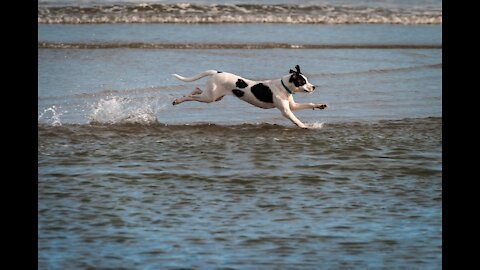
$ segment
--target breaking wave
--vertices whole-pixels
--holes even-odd
[[[100,23],[281,23],[304,24],[442,24],[442,7],[391,7],[387,8],[360,6],[305,5],[291,4],[268,5],[254,4],[213,4],[209,5],[191,4],[120,4],[116,5],[70,6],[38,6],[38,23],[45,24],[77,24]]]

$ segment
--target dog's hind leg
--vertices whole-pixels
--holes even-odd
[[[196,87],[194,91],[193,91],[188,95],[181,97],[183,98],[178,98],[173,101],[173,105],[176,105],[181,103],[185,101],[192,101],[196,99],[192,98],[197,95],[200,95],[204,92],[198,87]]]
[[[222,99],[224,95],[219,94],[215,91],[217,86],[213,83],[207,83],[207,85],[205,91],[203,91],[199,88],[197,87],[190,95],[184,96],[173,101],[173,105],[176,105],[186,101],[196,101],[200,102],[209,103],[221,100]]]

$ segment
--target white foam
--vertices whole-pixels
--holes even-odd
[[[193,23],[273,23],[308,24],[402,24],[406,25],[425,24],[442,24],[442,15],[371,15],[369,16],[361,14],[357,15],[338,15],[334,16],[326,15],[265,15],[261,16],[255,15],[217,15],[213,16],[203,15],[192,15],[184,16],[170,15],[158,16],[154,14],[143,15],[139,14],[117,15],[114,17],[110,15],[88,15],[80,16],[75,14],[73,15],[63,15],[39,16],[37,20],[38,24],[70,24],[93,23]]]
[[[252,4],[248,5],[236,4],[228,4],[194,5],[186,3],[168,4],[143,5],[100,5],[87,8],[80,6],[53,7],[45,6],[38,7],[37,23],[122,23],[262,23],[339,24],[361,24],[365,23],[378,24],[442,24],[442,8],[437,6],[416,8],[412,7],[376,7],[378,8],[344,5],[292,5],[280,4],[274,5]]]

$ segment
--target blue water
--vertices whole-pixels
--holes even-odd
[[[441,269],[442,258],[442,25],[362,24],[236,24],[38,24],[38,269]],[[205,79],[189,83],[176,80],[171,73],[191,76],[209,68],[229,72],[254,80],[274,79],[287,74],[297,63],[316,89],[312,94],[296,93],[295,102],[327,103],[327,109],[294,111],[299,119],[315,129],[299,130],[276,109],[259,109],[232,96],[211,104],[188,102],[172,107],[172,101],[197,87],[204,88]],[[441,7],[441,1],[324,1],[330,5],[354,5],[378,7]],[[291,49],[280,48],[248,49],[245,44],[332,44],[328,49]],[[110,49],[73,49],[62,44],[110,44]],[[116,46],[129,43],[175,45],[169,49]],[[219,44],[217,49],[182,49],[182,44]],[[380,45],[373,49],[341,47],[354,44]],[[51,1],[48,3],[72,5],[73,1]],[[108,3],[112,1],[86,1],[81,4]],[[46,48],[43,44],[59,45],[56,49]],[[318,1],[301,1],[310,5]],[[407,45],[395,48],[388,45]]]

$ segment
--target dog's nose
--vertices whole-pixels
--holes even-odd
[[[312,90],[315,90],[316,86],[312,86]]]

